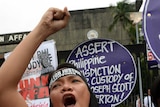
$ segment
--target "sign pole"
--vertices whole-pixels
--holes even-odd
[[[135,23],[136,33],[136,43],[139,44],[139,38],[138,25],[139,23],[142,19],[142,12],[131,12],[130,15],[130,19],[133,20],[134,25]],[[140,98],[141,103],[141,107],[143,107],[143,96],[142,83],[141,73],[140,60],[140,55],[138,55],[137,58],[138,68],[138,72],[139,84]]]
[[[137,59],[138,67],[138,71],[139,83],[140,97],[141,101],[140,99],[141,104],[141,107],[143,107],[143,96],[142,83],[141,73],[140,60],[140,56],[138,55]],[[136,23],[136,36],[137,44],[139,44],[139,36],[138,27],[138,23]]]

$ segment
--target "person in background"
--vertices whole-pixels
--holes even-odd
[[[147,96],[144,97],[144,107],[155,107],[152,101],[151,100],[151,93],[149,88],[147,91]]]
[[[157,77],[152,86],[151,91],[151,98],[155,106],[156,107],[160,107],[160,76],[158,77]]]

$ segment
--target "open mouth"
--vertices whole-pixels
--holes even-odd
[[[74,107],[75,103],[76,105],[76,100],[74,96],[70,94],[69,95],[65,95],[63,98],[63,102],[65,107]]]

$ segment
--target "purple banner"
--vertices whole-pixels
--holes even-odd
[[[160,11],[159,6],[160,8],[160,2],[159,2],[155,0],[146,0],[145,7],[144,5],[143,18],[143,29],[146,40],[149,46],[149,47],[157,60],[160,61],[160,48],[159,50],[160,42]]]
[[[73,64],[78,67],[87,79],[88,83],[95,94],[101,107],[112,107],[118,105],[126,99],[127,99],[130,94],[132,91],[135,85],[137,77],[137,72],[136,68],[135,63],[132,56],[128,50],[116,41],[104,39],[93,39],[82,43],[72,50],[66,62],[72,63]]]

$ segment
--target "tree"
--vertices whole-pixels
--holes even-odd
[[[136,31],[132,21],[130,19],[130,12],[136,11],[135,10],[134,5],[132,4],[130,4],[126,1],[128,0],[123,0],[125,1],[118,2],[116,7],[112,8],[114,9],[113,12],[113,21],[111,25],[109,27],[109,31],[110,31],[114,28],[117,23],[120,23],[122,26],[123,30],[125,30],[128,34],[130,37],[132,43],[135,43],[136,42],[136,38],[135,37]]]

